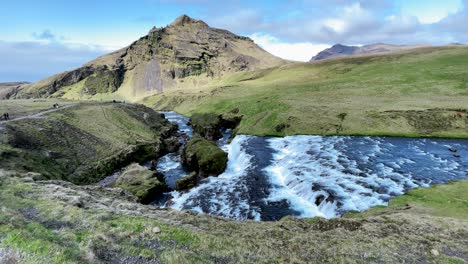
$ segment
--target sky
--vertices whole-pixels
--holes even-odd
[[[421,44],[440,45],[457,42],[468,44],[468,0],[256,0],[227,0],[221,1],[199,0],[54,0],[1,0],[0,9],[0,82],[11,81],[35,81],[56,73],[75,68],[99,56],[126,46],[146,34],[154,26],[166,26],[183,13],[197,19],[202,19],[211,26],[226,29],[240,35],[248,36],[270,53],[285,59],[300,61],[307,61],[318,52],[337,43],[348,45],[361,45],[375,43],[404,44]]]

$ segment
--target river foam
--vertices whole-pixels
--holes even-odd
[[[298,217],[309,217],[320,216],[328,218],[337,217],[348,211],[362,211],[377,205],[386,205],[390,198],[403,194],[410,189],[418,187],[426,187],[434,183],[442,183],[451,180],[468,178],[466,152],[466,140],[456,144],[459,148],[459,153],[463,152],[464,159],[457,158],[447,149],[446,140],[409,139],[393,138],[349,137],[294,136],[290,137],[268,139],[269,146],[274,152],[271,165],[265,168],[265,172],[269,175],[273,190],[267,200],[272,201],[287,200],[291,207],[299,212]]]
[[[248,141],[248,136],[241,135],[236,137],[227,147],[228,155],[228,162],[226,171],[217,177],[210,177],[206,179],[198,186],[183,194],[176,191],[172,192],[173,198],[171,207],[179,210],[188,209],[204,213],[209,213],[237,219],[243,219],[252,218],[260,221],[260,216],[258,212],[251,208],[248,201],[244,195],[248,193],[245,181],[245,176],[247,171],[251,165],[251,156],[245,152],[245,148],[244,144]]]

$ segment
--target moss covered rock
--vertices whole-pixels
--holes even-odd
[[[193,129],[194,133],[206,139],[211,140],[216,140],[222,137],[222,133],[220,131],[221,126],[220,125],[220,120],[218,115],[211,113],[197,113],[192,115],[190,119]]]
[[[190,119],[193,127],[194,133],[208,140],[216,140],[222,138],[221,129],[233,129],[237,127],[240,123],[242,119],[242,115],[241,114],[230,112],[219,115],[212,113],[197,113],[192,115]]]
[[[196,186],[198,182],[198,175],[196,172],[192,172],[192,173],[177,180],[175,186],[175,190],[180,191],[184,191],[192,188]]]
[[[225,169],[227,165],[227,153],[222,150],[213,142],[205,139],[199,136],[195,136],[188,142],[183,151],[182,156],[183,163],[190,169],[194,171],[198,171],[200,176],[207,176],[218,175],[222,173]]]
[[[138,164],[134,163],[127,167],[122,174],[115,183],[115,187],[119,187],[130,192],[138,198],[141,203],[147,204],[155,200],[157,196],[167,190],[167,187],[162,178],[156,173]]]
[[[235,128],[239,125],[243,117],[243,116],[235,112],[235,110],[230,111],[232,112],[225,113],[219,116],[220,122],[221,127],[224,128],[234,129]]]

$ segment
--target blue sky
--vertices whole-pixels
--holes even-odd
[[[267,50],[278,56],[288,59],[305,61],[321,50],[336,43],[359,45],[380,42],[396,44],[428,44],[439,45],[454,42],[468,43],[468,0],[446,0],[442,1],[430,0],[358,0],[354,1],[340,0],[269,0],[259,1],[229,0],[221,1],[199,0],[79,0],[40,0],[2,0],[0,7],[0,57],[3,63],[0,64],[0,81],[34,81],[62,71],[77,67],[95,57],[123,47],[147,33],[152,26],[166,26],[182,13],[205,21],[212,26],[227,29],[239,34],[249,36]]]

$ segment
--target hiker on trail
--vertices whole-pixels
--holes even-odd
[[[7,116],[5,112],[3,115],[4,120],[7,120]]]
[[[7,120],[10,120],[9,113],[7,111],[6,116]]]

